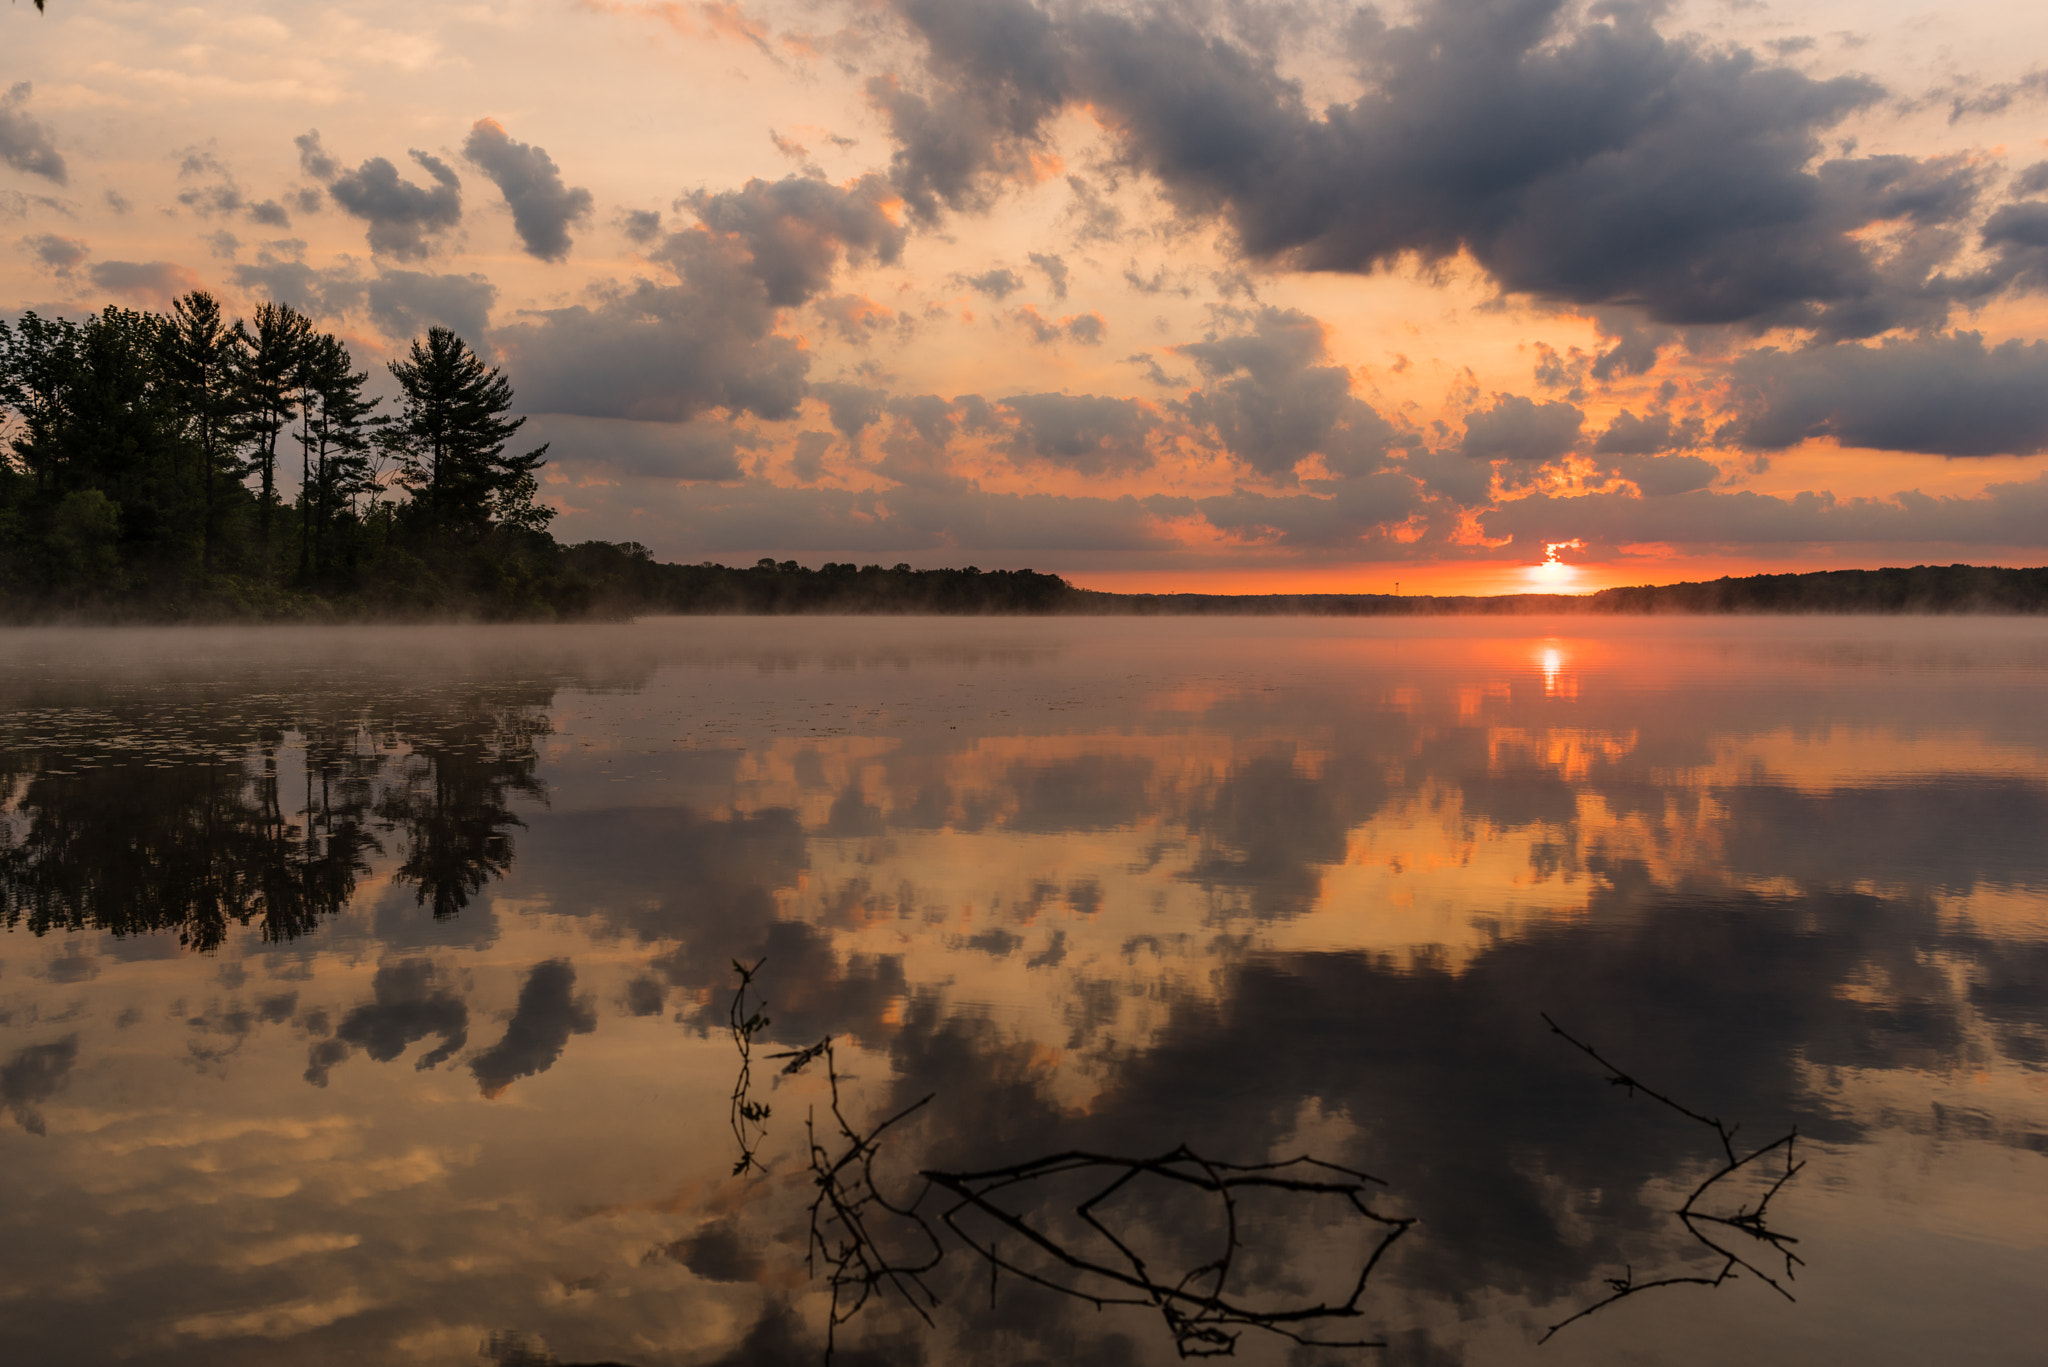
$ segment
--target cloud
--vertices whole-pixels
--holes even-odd
[[[1506,460],[1534,464],[1554,460],[1569,452],[1578,441],[1583,420],[1581,409],[1562,401],[1537,402],[1526,397],[1504,393],[1495,395],[1492,407],[1466,415],[1466,431],[1459,450],[1467,457],[1482,460]]]
[[[813,394],[826,401],[832,426],[849,437],[856,437],[864,429],[882,419],[887,399],[885,390],[844,383],[826,383],[811,386]]]
[[[2018,288],[2036,292],[2048,292],[2048,202],[2022,202],[2003,206],[1987,219],[1981,235],[1984,246],[1999,255],[1993,272],[2003,280]]]
[[[20,245],[27,250],[46,268],[59,278],[70,279],[75,269],[86,260],[90,252],[88,245],[82,240],[50,233],[46,233],[22,238]]]
[[[408,154],[432,178],[431,188],[401,178],[394,164],[382,157],[369,158],[354,170],[338,173],[328,185],[330,197],[348,213],[368,223],[367,240],[373,252],[407,260],[423,259],[434,249],[431,239],[459,224],[462,214],[459,177],[443,160],[415,149]],[[302,144],[302,164],[312,160]]]
[[[809,356],[794,340],[775,332],[776,313],[751,256],[740,241],[693,229],[670,235],[655,257],[675,274],[675,283],[639,280],[596,303],[540,312],[535,321],[499,329],[493,338],[514,364],[523,402],[529,411],[676,422],[716,409],[780,420],[794,415],[805,392]]]
[[[1593,448],[1594,454],[1645,456],[1696,445],[1700,436],[1699,424],[1695,422],[1674,423],[1669,413],[1655,413],[1639,418],[1631,411],[1624,408],[1595,441]]]
[[[920,551],[942,555],[946,563],[973,562],[978,556],[1031,556],[1067,551],[1155,551],[1173,546],[1147,503],[1134,498],[991,493],[954,478],[877,491],[822,487],[784,487],[751,480],[732,484],[638,485],[626,491],[578,490],[577,502],[586,508],[574,534],[619,538],[651,525],[663,529],[657,554],[746,556],[764,554],[897,561]]]
[[[1007,268],[995,268],[974,276],[956,274],[950,278],[956,284],[966,287],[998,302],[1023,288],[1025,282],[1018,274]]]
[[[1010,311],[1006,316],[1009,320],[1024,327],[1034,345],[1055,345],[1066,340],[1083,345],[1100,345],[1106,336],[1107,324],[1100,314],[1091,312],[1048,320],[1033,307],[1026,305]]]
[[[293,142],[298,149],[300,165],[303,172],[317,180],[327,182],[334,180],[341,172],[341,163],[324,149],[320,134],[316,128],[296,137]]]
[[[37,1104],[49,1100],[62,1090],[76,1061],[78,1036],[74,1034],[58,1041],[25,1047],[14,1053],[0,1069],[0,1102],[26,1132],[44,1135],[47,1127]]]
[[[2023,195],[2040,194],[2048,191],[2048,161],[2041,161],[2030,165],[2014,176],[2010,187],[2013,193]]]
[[[178,202],[203,217],[244,215],[254,222],[268,227],[285,228],[290,226],[289,213],[275,199],[252,204],[247,198],[230,170],[210,151],[195,147],[179,152],[179,180],[192,183],[178,193]]]
[[[547,1071],[559,1058],[571,1034],[591,1033],[598,1023],[590,1007],[572,996],[576,974],[569,960],[557,959],[534,965],[520,991],[514,1013],[500,1042],[471,1059],[470,1068],[485,1096],[497,1098],[514,1080]]]
[[[59,185],[68,185],[68,171],[64,157],[57,149],[49,128],[26,111],[33,84],[25,81],[12,85],[0,99],[0,161],[23,173],[41,176]]]
[[[440,1038],[440,1045],[420,1056],[415,1069],[430,1069],[454,1056],[467,1042],[468,1007],[461,997],[447,987],[430,960],[412,959],[381,964],[372,982],[372,1000],[354,1007],[343,1019],[332,1038],[312,1045],[305,1080],[316,1086],[326,1087],[332,1067],[346,1059],[351,1048],[360,1049],[376,1062],[388,1062],[398,1058],[413,1044],[434,1035]]]
[[[542,148],[513,140],[495,120],[481,118],[473,125],[463,145],[463,155],[483,169],[486,175],[498,186],[512,212],[515,229],[528,254],[549,262],[565,260],[572,245],[568,226],[589,217],[593,201],[590,190],[565,186],[556,165]]]
[[[1153,407],[1133,399],[1042,393],[1015,396],[995,403],[994,408],[1013,417],[1016,423],[1008,448],[1012,460],[1020,465],[1040,461],[1088,475],[1124,473],[1150,466],[1154,461],[1146,441],[1158,418]]]
[[[364,298],[366,283],[350,265],[315,269],[300,259],[305,244],[293,238],[268,243],[258,251],[256,262],[235,265],[232,274],[237,285],[257,292],[275,302],[289,304],[316,317],[337,317],[358,306]]]
[[[488,313],[496,298],[496,287],[481,274],[441,274],[386,268],[364,288],[371,317],[388,337],[405,338],[423,334],[431,325],[447,326],[475,346],[482,346],[488,326]]]
[[[1822,135],[1884,94],[1864,77],[1813,78],[1745,51],[1660,35],[1654,6],[1575,7],[1558,0],[1425,0],[1402,25],[1366,11],[1349,31],[1363,93],[1350,103],[1315,107],[1269,46],[1239,41],[1203,7],[1044,7],[1021,0],[895,0],[894,8],[925,44],[924,79],[916,91],[895,77],[868,85],[897,142],[891,173],[917,215],[984,208],[1008,181],[1029,178],[1056,115],[1079,103],[1111,131],[1126,161],[1151,174],[1181,214],[1225,221],[1248,256],[1308,270],[1374,271],[1413,257],[1434,263],[1467,252],[1505,289],[1580,305],[1625,304],[1664,324],[1783,323],[1857,336],[1942,317],[1953,293],[1981,287],[1937,274],[1957,246],[1948,228],[1973,206],[1983,173],[1962,159],[1823,156]],[[1895,251],[1855,236],[1878,222],[1891,222],[1908,246]]]
[[[1056,300],[1063,300],[1067,297],[1070,272],[1063,258],[1056,254],[1029,253],[1027,259],[1031,266],[1043,273],[1046,277],[1049,291]]]
[[[656,240],[662,233],[662,216],[658,210],[628,210],[620,213],[619,226],[628,239],[636,243],[645,244]]]
[[[590,469],[653,479],[697,481],[735,481],[744,475],[738,459],[738,436],[730,428],[697,423],[681,424],[545,413],[529,419],[522,436],[533,444],[548,443],[550,463],[568,472]]]
[[[854,345],[865,345],[885,328],[893,327],[907,335],[912,320],[906,315],[897,313],[873,300],[859,294],[843,294],[818,298],[811,305],[822,320],[848,342]]]
[[[1543,545],[1576,538],[1598,547],[1657,544],[1697,547],[1743,547],[1857,543],[1903,545],[2034,547],[2048,545],[2048,474],[2028,481],[1993,483],[1979,496],[1933,496],[1906,490],[1887,499],[1845,498],[1810,491],[1784,498],[1745,491],[1724,492],[1692,491],[1645,499],[1614,490],[1577,496],[1530,495],[1481,513],[1480,528],[1489,539],[1513,539],[1501,553],[1541,556]]]
[[[1618,472],[1636,485],[1645,497],[1657,497],[1690,492],[1708,487],[1720,474],[1719,466],[1699,456],[1627,454],[1620,457],[1615,464]]]
[[[767,288],[769,302],[781,308],[799,304],[826,289],[842,257],[891,265],[899,258],[906,234],[885,209],[895,196],[890,184],[879,176],[868,175],[843,188],[812,177],[793,176],[772,182],[751,178],[741,190],[713,193],[698,191],[683,200],[709,231],[743,241],[752,259],[750,268]]]
[[[1730,369],[1739,416],[1722,435],[1763,450],[1781,449],[1821,436],[1846,446],[1961,457],[2048,451],[2048,342],[2013,340],[1988,348],[1979,333],[1961,332],[1886,341],[1877,346],[1841,344],[1790,351],[1766,348],[1742,356]]]
[[[107,293],[159,309],[167,309],[173,299],[203,285],[198,276],[186,267],[172,262],[158,261],[147,262],[101,261],[88,268],[87,275],[92,284]]]
[[[1400,473],[1386,471],[1330,483],[1309,493],[1279,497],[1248,490],[1194,500],[1194,505],[1211,526],[1246,541],[1270,541],[1286,547],[1341,548],[1360,553],[1420,510],[1424,501],[1414,479]]]
[[[1293,480],[1297,465],[1312,455],[1320,455],[1330,472],[1347,476],[1368,474],[1383,467],[1396,433],[1391,424],[1350,392],[1351,375],[1345,368],[1327,363],[1325,330],[1319,321],[1300,311],[1266,307],[1253,310],[1219,309],[1216,316],[1225,326],[1202,341],[1175,348],[1197,365],[1207,383],[1187,398],[1182,408],[1189,419],[1212,428],[1227,451],[1255,473],[1284,483]]]

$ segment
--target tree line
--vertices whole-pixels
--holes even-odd
[[[397,391],[393,404],[371,393],[346,344],[288,304],[262,303],[248,319],[230,319],[212,294],[193,290],[161,313],[110,307],[81,322],[26,313],[13,325],[0,319],[0,587],[14,616],[72,612],[153,615],[293,615],[293,609],[480,609],[484,615],[533,615],[563,593],[559,551],[545,529],[554,513],[535,498],[547,447],[518,452],[510,445],[526,419],[514,416],[511,382],[450,330],[435,326],[387,367]]]

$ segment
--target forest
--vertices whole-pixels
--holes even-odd
[[[194,290],[163,314],[111,307],[81,322],[27,313],[0,329],[0,614],[10,619],[154,620],[448,615],[535,618],[582,614],[586,597],[545,528],[553,512],[535,499],[546,446],[518,452],[511,382],[450,330],[434,327],[387,367],[398,391],[394,406],[371,394],[346,345],[288,305],[263,303],[249,320],[228,318],[212,295]]]

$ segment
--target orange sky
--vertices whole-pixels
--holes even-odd
[[[1855,565],[2048,561],[2048,259],[2030,245],[2048,214],[2048,108],[2028,56],[2048,49],[2048,17],[1985,0],[1930,13],[1901,4],[1679,5],[1651,20],[1532,0],[1543,21],[1524,32],[1452,0],[1394,10],[1387,33],[1252,4],[1238,21],[1004,0],[916,3],[491,3],[454,7],[232,0],[175,14],[136,3],[9,10],[0,129],[0,316],[154,306],[201,286],[243,311],[270,297],[309,310],[373,368],[429,323],[452,325],[504,364],[549,453],[558,538],[639,539],[665,558],[1031,567],[1126,590],[1516,592]],[[1576,541],[1572,572],[1535,573],[1546,544]]]

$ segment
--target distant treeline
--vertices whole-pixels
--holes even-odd
[[[1148,615],[1314,615],[1347,616],[1418,615],[1873,613],[1915,614],[2048,612],[2048,568],[2012,569],[1960,565],[1763,575],[1656,586],[1619,587],[1585,595],[1532,594],[1489,596],[1365,595],[1114,595],[1075,590],[1071,610]]]
[[[1059,576],[1029,570],[917,569],[900,563],[891,567],[828,562],[818,569],[764,558],[751,567],[660,563],[638,544],[591,542],[569,546],[564,552],[565,567],[580,581],[590,585],[592,608],[611,616],[639,613],[724,614],[836,613],[841,614],[1040,614],[1081,610],[1094,595],[1075,589]]]
[[[1582,596],[1543,594],[1489,596],[1114,594],[1077,588],[1058,576],[1026,570],[933,569],[828,563],[817,569],[765,558],[750,568],[660,563],[641,545],[592,542],[566,548],[563,561],[574,578],[590,587],[592,607],[613,616],[640,613],[1004,613],[1106,615],[1267,615],[1384,616],[1687,613],[2027,613],[2048,611],[2048,568],[2010,569],[1956,565],[1725,578],[1711,582],[1619,588]]]

